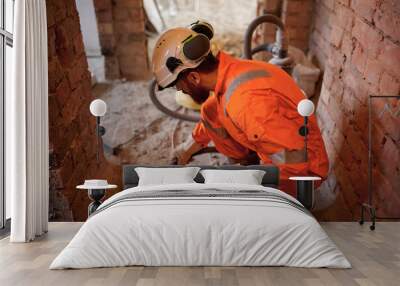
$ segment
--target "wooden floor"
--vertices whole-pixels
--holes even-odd
[[[341,223],[322,223],[323,227],[353,265],[352,269],[345,270],[335,269],[311,269],[280,267],[132,267],[77,270],[48,270],[49,264],[73,236],[80,227],[81,223],[50,223],[49,233],[43,237],[29,244],[10,244],[8,238],[0,240],[0,286],[35,285],[71,286],[80,285],[130,285],[143,286],[164,285],[168,286],[191,285],[225,285],[230,286],[241,285],[245,286],[282,285],[400,285],[400,222],[378,222],[376,232],[371,232],[367,225],[361,226],[356,223]]]

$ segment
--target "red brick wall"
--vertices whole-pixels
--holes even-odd
[[[290,41],[290,45],[294,46],[303,50],[303,51],[307,51],[308,47],[310,27],[311,27],[313,0],[287,0],[283,1],[282,10],[282,15],[281,17],[285,25]]]
[[[94,0],[95,7],[99,31],[99,35],[102,52],[105,57],[106,63],[106,77],[109,79],[124,78],[128,80],[134,80],[149,79],[150,75],[148,58],[147,57],[147,39],[145,33],[145,20],[143,4],[143,0],[120,0],[116,1],[108,0]]]
[[[94,3],[97,21],[99,34],[99,38],[102,52],[105,58],[105,71],[107,79],[116,79],[120,78],[120,72],[119,63],[118,59],[116,55],[116,41],[114,33],[113,21],[112,0],[94,0],[93,4]]]
[[[396,95],[400,93],[400,0],[315,0],[314,17],[310,43],[311,50],[315,53],[324,72],[322,88],[317,110],[320,125],[329,156],[331,167],[329,182],[331,188],[339,195],[336,204],[319,215],[323,219],[355,219],[359,217],[359,203],[365,200],[367,195],[368,129],[368,94],[387,95]],[[400,120],[392,118],[386,113],[382,119],[375,119],[383,106],[382,102],[373,103],[373,114],[375,121],[373,128],[373,150],[376,157],[373,173],[375,190],[374,204],[378,207],[378,216],[400,216]],[[400,105],[396,105],[399,111]]]
[[[85,192],[75,190],[75,186],[82,183],[85,178],[103,178],[120,185],[121,172],[118,168],[106,163],[103,156],[101,156],[101,164],[97,165],[96,158],[95,118],[89,114],[89,104],[94,98],[91,92],[91,81],[89,72],[80,29],[80,24],[74,0],[47,0],[48,36],[49,98],[50,182],[50,220],[84,220],[87,215],[87,208],[89,201]]]
[[[313,0],[258,0],[258,9],[257,14],[260,15],[269,12],[277,12],[275,14],[281,18],[284,24],[290,41],[290,45],[294,46],[303,50],[303,51],[307,51],[308,47],[310,30],[312,18]],[[275,33],[276,29],[274,25],[270,24],[262,26],[264,27],[258,31],[262,35],[258,43],[268,42],[275,42]]]

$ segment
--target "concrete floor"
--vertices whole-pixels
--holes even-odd
[[[78,270],[49,270],[48,267],[57,254],[64,248],[78,230],[83,223],[50,223],[48,233],[31,243],[20,243],[10,244],[7,238],[0,241],[0,285],[4,286],[37,285],[43,286],[48,285],[66,286],[79,285],[85,286],[92,285],[100,285],[173,286],[186,285],[195,286],[219,285],[236,286],[291,285],[333,285],[384,286],[399,285],[398,275],[400,271],[400,222],[378,222],[375,232],[370,231],[367,225],[360,226],[357,222],[333,222],[321,224],[324,229],[342,251],[352,264],[353,269],[319,269],[276,267],[132,267],[107,268]]]

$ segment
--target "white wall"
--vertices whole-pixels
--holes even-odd
[[[93,0],[76,0],[77,8],[79,15],[81,28],[85,50],[88,61],[89,69],[96,81],[105,81],[104,61],[104,57],[102,56],[96,17]]]
[[[80,19],[81,28],[83,36],[84,46],[85,44],[85,50],[88,57],[93,56],[101,56],[101,49],[99,39],[99,35],[94,7],[93,0],[76,0],[77,7]]]

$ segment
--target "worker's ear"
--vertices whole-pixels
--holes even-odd
[[[187,79],[192,85],[197,86],[200,84],[201,80],[200,74],[199,73],[195,71],[192,71],[187,75]]]

